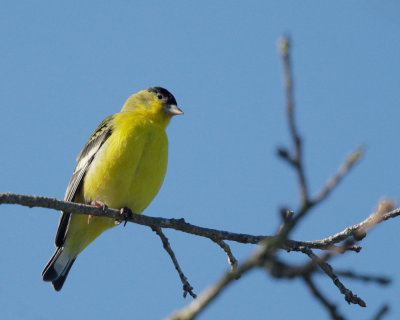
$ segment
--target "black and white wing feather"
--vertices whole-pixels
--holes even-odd
[[[90,137],[88,141],[77,157],[77,165],[71,178],[65,194],[64,201],[74,201],[75,197],[79,192],[83,182],[86,173],[89,167],[97,153],[106,140],[109,138],[113,130],[112,125],[113,116],[109,116],[97,127]],[[64,240],[68,227],[71,213],[67,212],[62,212],[60,218],[57,232],[55,242],[56,247],[59,247],[63,245]]]

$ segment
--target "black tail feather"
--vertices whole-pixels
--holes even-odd
[[[60,291],[75,260],[75,257],[71,258],[69,255],[64,252],[64,247],[59,247],[55,252],[47,264],[42,272],[42,277],[44,281],[51,281],[53,286],[56,291]]]
[[[75,260],[74,258],[73,260],[71,260],[67,267],[61,276],[57,278],[58,279],[52,281],[52,284],[54,288],[56,291],[60,291],[65,281],[72,266]]]
[[[60,255],[62,253],[63,249],[62,247],[59,247],[50,259],[45,267],[42,272],[42,277],[44,281],[52,281],[56,279],[59,275],[55,269],[54,266],[54,264],[57,259]]]

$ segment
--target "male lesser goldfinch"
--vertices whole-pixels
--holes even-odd
[[[77,158],[77,165],[65,193],[64,200],[114,208],[129,208],[133,213],[140,214],[152,201],[162,184],[166,172],[168,153],[168,142],[165,130],[172,116],[184,113],[179,109],[173,95],[165,89],[160,87],[152,87],[141,91],[129,97],[123,106],[121,112],[108,117],[97,127],[80,153]],[[61,290],[72,265],[79,253],[103,232],[116,224],[113,219],[62,212],[55,240],[56,250],[44,269],[42,275],[44,281],[51,281],[55,291]]]

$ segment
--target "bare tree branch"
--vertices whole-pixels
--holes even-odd
[[[230,232],[222,230],[201,227],[188,223],[183,219],[151,217],[144,215],[138,215],[134,214],[126,220],[130,222],[150,227],[169,228],[199,236],[208,238],[214,241],[214,239],[234,241],[239,243],[258,244],[261,240],[273,238],[275,236],[264,236]],[[105,209],[83,204],[69,202],[41,196],[34,196],[11,193],[0,193],[0,204],[16,204],[29,207],[39,207],[82,214],[107,217],[122,220],[126,218],[120,214],[119,210],[108,208]],[[339,243],[354,235],[360,228],[370,224],[372,214],[370,217],[356,225],[350,226],[344,230],[334,235],[320,240],[306,241],[285,240],[282,249],[290,251],[300,251],[298,247],[307,247],[311,249],[320,249],[331,250],[335,244]],[[396,217],[400,215],[400,208],[384,213],[380,222]],[[350,250],[359,251],[360,247],[355,246]]]
[[[11,193],[0,193],[0,204],[17,204],[29,207],[39,207],[81,214],[106,217],[121,220],[126,220],[130,222],[150,227],[155,227],[173,229],[191,234],[208,238],[212,240],[229,240],[241,243],[257,244],[266,237],[247,234],[237,233],[207,228],[196,226],[186,222],[182,217],[181,219],[154,217],[134,214],[128,217],[123,216],[119,210],[108,208],[101,208],[83,204],[59,200],[52,198]],[[298,242],[290,243],[289,241],[289,246],[285,249],[289,250],[304,243]]]
[[[382,285],[387,285],[391,284],[392,280],[390,278],[383,276],[360,274],[353,271],[340,271],[336,270],[336,274],[339,276],[360,281],[367,282],[373,282]]]
[[[304,275],[303,278],[306,284],[309,288],[312,293],[321,303],[329,312],[332,319],[337,320],[346,320],[343,316],[338,313],[337,308],[334,304],[329,302],[328,300],[315,285],[315,284],[312,280],[310,274],[306,275]]]
[[[362,307],[366,307],[366,305],[364,301],[356,295],[352,293],[352,291],[346,288],[335,273],[334,274],[333,269],[327,262],[319,260],[319,257],[314,254],[311,249],[305,248],[304,247],[304,252],[317,264],[318,264],[323,271],[331,278],[334,284],[340,291],[345,297],[345,299],[350,305],[350,303],[359,305]]]
[[[238,264],[237,260],[232,253],[232,252],[228,244],[222,240],[218,239],[210,239],[219,245],[224,251],[226,254],[228,258],[228,261],[231,266],[232,271],[235,267],[236,269]]]
[[[168,239],[162,231],[161,228],[156,227],[152,227],[152,230],[157,233],[157,234],[160,238],[163,244],[164,249],[166,250],[170,257],[178,273],[180,278],[183,285],[183,297],[186,298],[188,292],[194,299],[198,296],[193,292],[193,288],[188,281],[181,269],[174,253],[171,247]]]
[[[279,270],[281,266],[280,262],[274,259],[274,255],[279,244],[284,239],[282,234],[278,233],[276,237],[269,239],[262,240],[261,246],[257,249],[255,253],[242,263],[238,265],[238,267],[227,272],[223,275],[219,281],[201,293],[197,299],[193,301],[187,306],[169,317],[168,320],[188,320],[193,319],[213,301],[225,289],[229,286],[231,282],[256,267],[262,267],[268,270],[272,273],[277,270]]]
[[[242,264],[241,264],[236,268],[232,269],[224,274],[222,278],[215,284],[207,289],[202,293],[186,307],[167,318],[167,320],[189,320],[193,319],[211,303],[232,281],[239,278],[243,274],[254,267],[257,263],[257,257],[253,257]]]
[[[396,217],[400,215],[400,208],[392,210],[388,212],[383,212],[379,210],[371,214],[368,218],[361,222],[352,226],[350,226],[338,233],[329,237],[319,240],[309,242],[305,241],[309,248],[326,248],[330,246],[341,242],[351,237],[358,241],[362,240],[368,230],[377,224],[390,219]]]
[[[359,160],[360,160],[364,152],[362,147],[359,148],[350,154],[350,155],[341,166],[336,174],[329,180],[325,186],[313,200],[311,201],[313,205],[319,203],[325,199],[331,192],[342,180]]]
[[[288,119],[289,129],[294,147],[294,153],[290,153],[281,149],[280,155],[286,154],[288,156],[284,157],[294,168],[298,175],[298,179],[300,184],[301,199],[301,203],[304,208],[308,205],[308,191],[303,164],[302,151],[302,141],[298,132],[295,120],[294,111],[293,85],[290,54],[290,49],[291,43],[289,37],[283,37],[279,43],[279,50],[283,59],[284,71],[284,83],[286,95],[286,111]]]
[[[302,147],[303,143],[295,122],[294,109],[293,81],[290,55],[291,43],[289,36],[285,36],[280,39],[278,46],[282,58],[284,70],[284,83],[286,99],[286,112],[290,134],[294,150],[290,151],[282,147],[278,147],[278,154],[281,158],[289,163],[295,170],[297,174],[300,188],[300,208],[291,223],[291,229],[309,212],[311,208],[320,203],[328,196],[355,164],[360,160],[362,153],[362,149],[360,148],[351,154],[351,155],[340,168],[334,177],[328,181],[319,194],[313,199],[309,196],[309,192],[306,179],[305,172]]]
[[[379,320],[383,319],[383,318],[389,311],[390,310],[389,306],[385,304],[385,305],[382,306],[377,313],[372,319],[373,320]]]

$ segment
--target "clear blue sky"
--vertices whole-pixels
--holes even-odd
[[[276,146],[289,143],[283,108],[282,67],[276,48],[277,39],[284,33],[292,35],[296,103],[299,128],[305,140],[305,162],[311,189],[316,192],[351,151],[362,143],[366,146],[366,156],[339,188],[292,235],[298,240],[312,240],[326,237],[362,220],[371,212],[382,197],[400,198],[399,141],[400,97],[399,79],[400,69],[400,5],[395,1],[315,1],[311,2],[281,1],[219,1],[67,1],[3,1],[0,8],[0,111],[1,123],[0,190],[62,198],[74,167],[76,156],[97,124],[107,116],[118,111],[128,95],[150,86],[164,86],[174,94],[185,115],[174,118],[169,127],[170,153],[168,172],[162,190],[144,213],[154,216],[184,218],[192,224],[254,234],[273,234],[279,223],[277,211],[282,204],[296,209],[298,191],[293,172],[276,157]],[[62,291],[58,293],[40,279],[41,270],[54,250],[53,243],[58,221],[58,211],[1,205],[0,244],[0,318],[5,319],[162,319],[192,300],[182,298],[181,282],[158,238],[149,228],[131,224],[108,231],[79,256]],[[203,319],[320,319],[328,314],[312,297],[300,281],[278,281],[261,271],[255,271],[233,285],[198,318]],[[384,302],[391,305],[390,319],[400,319],[398,300],[400,284],[398,236],[400,224],[398,220],[383,223],[374,229],[362,243],[364,248],[360,254],[351,253],[331,261],[334,267],[390,276],[396,281],[388,289],[343,279],[346,285],[365,300],[368,308],[349,306],[330,281],[321,275],[317,283],[350,319],[368,319]],[[166,231],[185,273],[197,292],[204,290],[228,269],[226,256],[219,247],[208,240],[173,231]],[[232,244],[233,253],[242,261],[255,250],[255,246]],[[306,262],[307,258],[295,253],[283,253],[279,256],[287,262]]]

